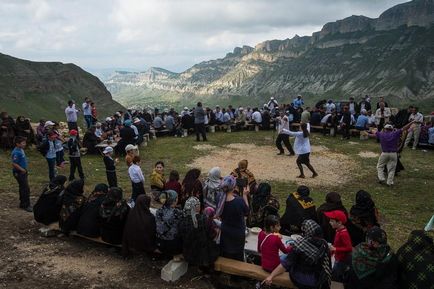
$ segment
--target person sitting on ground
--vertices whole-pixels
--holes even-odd
[[[123,255],[127,256],[133,253],[151,253],[157,252],[156,237],[156,221],[154,216],[150,211],[151,197],[144,195],[140,195],[137,199],[134,208],[129,212],[123,233],[122,250]]]
[[[84,191],[84,181],[81,179],[70,182],[64,191],[60,198],[61,209],[60,211],[59,226],[62,231],[66,234],[68,234],[76,229],[80,218],[82,206],[83,206],[86,200],[85,196],[83,195]]]
[[[248,168],[248,160],[242,160],[238,163],[238,167],[231,172],[231,175],[234,176],[237,180],[237,185],[235,189],[235,192],[239,195],[241,195],[245,187],[247,186],[252,195],[255,193],[257,183],[254,175]]]
[[[364,108],[363,110],[362,108],[361,113],[358,117],[356,122],[355,127],[357,130],[362,131],[369,130],[369,119],[367,115],[367,112]]]
[[[271,188],[270,184],[266,183],[260,183],[257,188],[254,195],[252,195],[252,200],[250,216],[248,219],[249,223],[247,224],[251,227],[264,227],[264,223],[266,219],[269,215],[273,215],[279,217],[279,211],[280,205],[278,200],[271,193]]]
[[[122,243],[123,230],[129,210],[129,207],[127,203],[123,198],[123,192],[121,188],[117,187],[111,187],[106,195],[106,196],[101,205],[99,213],[99,217],[101,221],[101,237],[104,242],[116,245],[118,245]]]
[[[387,243],[387,235],[383,230],[377,227],[372,227],[367,233],[366,242],[361,243],[353,250],[350,270],[346,274],[344,285],[344,289],[394,289],[398,287],[397,278],[397,259],[391,248]],[[433,284],[434,278],[431,278],[431,283],[423,283],[427,286],[414,286],[416,287],[409,286],[401,287],[404,288],[426,288]],[[415,274],[415,280],[420,279]],[[430,275],[433,276],[432,272]]]
[[[201,171],[197,168],[193,168],[187,172],[182,182],[182,193],[180,197],[179,198],[179,203],[182,207],[183,206],[185,202],[189,197],[194,196],[198,198],[201,202],[202,205],[203,203],[203,186],[201,181],[200,180]]]
[[[258,251],[261,255],[261,267],[266,271],[271,273],[280,264],[279,251],[280,251],[286,254],[289,252],[289,248],[284,245],[282,241],[282,237],[279,233],[280,229],[280,225],[279,218],[274,215],[270,215],[265,218],[264,226],[264,230],[261,231],[258,236]]]
[[[286,205],[285,212],[280,221],[281,227],[281,233],[287,235],[296,234],[301,232],[301,224],[306,220],[311,219],[315,221],[317,218],[315,205],[313,199],[309,197],[310,191],[309,187],[303,186],[299,186],[296,192],[290,194],[286,201]]]
[[[222,184],[222,189],[226,196],[219,202],[215,217],[221,218],[221,227],[220,244],[221,256],[224,257],[240,261],[244,261],[244,250],[246,234],[246,229],[245,218],[249,212],[249,201],[248,203],[249,190],[248,186],[244,187],[244,191],[241,198],[235,193],[236,181],[235,177],[231,175],[224,177]]]
[[[95,130],[96,130],[95,126],[91,126],[86,132],[83,138],[83,147],[87,149],[87,154],[99,154],[99,152],[96,146],[98,143],[98,139],[95,134]]]
[[[429,288],[433,286],[434,282],[434,276],[433,272],[434,264],[434,241],[431,233],[420,230],[413,230],[410,234],[406,243],[401,246],[397,251],[398,267],[398,289],[419,288]]]
[[[164,189],[166,181],[164,174],[164,163],[161,161],[157,161],[155,164],[154,168],[150,176],[150,180],[151,192],[155,199],[158,199],[160,194]]]
[[[100,208],[105,198],[109,188],[106,184],[101,183],[101,184],[96,185],[94,189],[83,206],[81,211],[81,215],[77,227],[77,231],[78,233],[87,237],[95,238],[100,237],[101,231],[100,225],[99,214]]]
[[[144,187],[145,179],[142,171],[140,166],[141,160],[139,156],[134,156],[132,165],[128,168],[128,172],[132,185],[132,193],[131,200],[135,202],[138,196],[144,194],[146,194]]]
[[[155,217],[156,217],[156,234],[157,246],[160,251],[165,254],[171,256],[176,256],[175,260],[176,259],[180,259],[178,255],[182,253],[182,241],[179,235],[178,227],[183,215],[182,211],[176,208],[178,201],[178,196],[176,192],[172,190],[167,190],[160,195],[160,200],[163,204],[163,206],[157,210]]]
[[[380,226],[379,223],[378,211],[373,200],[372,199],[370,194],[363,190],[361,190],[356,193],[356,203],[351,207],[350,212],[350,218],[351,222],[354,226],[349,227],[350,234],[353,245],[354,246],[358,245],[366,239],[366,231],[374,226]]]
[[[25,118],[24,116],[20,116],[16,118],[15,129],[15,135],[18,136],[25,137],[27,140],[27,144],[34,144],[35,142],[35,137],[33,129],[30,123],[30,120]]]
[[[224,192],[222,191],[221,184],[222,177],[221,176],[221,169],[218,167],[214,167],[208,172],[208,176],[204,182],[203,190],[204,202],[204,207],[210,207],[216,209],[218,203],[221,198],[223,198]]]
[[[179,234],[182,240],[183,248],[182,253],[184,258],[190,265],[194,265],[202,267],[212,267],[217,258],[218,258],[219,252],[217,244],[213,241],[214,233],[208,225],[206,215],[200,214],[201,208],[201,204],[198,198],[194,197],[189,197],[186,202],[183,210],[184,214],[179,225]]]
[[[351,260],[352,244],[348,231],[345,225],[347,221],[347,216],[343,212],[339,210],[334,210],[336,211],[324,212],[325,216],[329,218],[329,222],[331,226],[336,232],[333,244],[329,246],[331,252],[334,254],[335,260],[332,271],[332,280],[339,282],[342,282],[346,271],[347,271]]]
[[[182,192],[182,186],[180,182],[179,181],[180,177],[178,171],[174,170],[172,170],[169,175],[169,181],[165,184],[164,189],[165,190],[174,190],[176,193],[177,191],[178,197]]]
[[[325,201],[322,205],[318,207],[317,212],[318,223],[321,227],[323,231],[324,238],[328,243],[332,243],[334,239],[335,235],[335,230],[331,226],[329,222],[329,218],[326,217],[325,213],[328,212],[338,210],[342,211],[348,219],[348,213],[346,209],[342,204],[341,197],[337,192],[331,192],[326,195]]]
[[[289,278],[297,288],[310,289],[315,289],[330,288],[331,282],[331,265],[329,251],[327,242],[322,237],[322,232],[320,227],[314,220],[305,220],[302,224],[301,228],[302,232],[302,237],[296,240],[294,245],[290,246],[289,253],[281,260],[281,264],[262,282],[268,285],[271,285],[275,277],[285,272],[289,272]]]
[[[33,207],[34,219],[38,222],[47,225],[59,221],[59,218],[61,207],[60,203],[58,201],[59,196],[64,190],[64,185],[67,179],[64,175],[58,175],[46,186],[37,201]]]

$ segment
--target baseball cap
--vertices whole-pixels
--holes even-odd
[[[393,129],[393,125],[389,124],[386,124],[384,127],[384,129]]]
[[[125,147],[125,151],[128,152],[128,151],[137,149],[137,146],[131,145],[133,144],[129,144]]]
[[[333,210],[335,211],[324,212],[324,215],[328,217],[330,219],[334,219],[339,221],[343,224],[345,224],[347,222],[347,218],[343,211],[337,210]]]
[[[78,131],[74,129],[73,129],[69,131],[69,134],[72,136],[77,136],[78,135]]]
[[[188,109],[188,107],[184,107],[184,110],[187,111]]]
[[[105,154],[113,152],[113,148],[109,146],[108,146],[104,149],[103,154]]]
[[[55,124],[55,123],[49,120],[45,122],[44,127],[50,126],[54,126]]]

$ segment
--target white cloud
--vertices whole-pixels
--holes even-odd
[[[376,17],[384,10],[404,0],[380,0],[376,1],[356,0],[312,0],[308,1],[292,0],[115,0],[1,0],[0,15],[2,22],[0,29],[0,38],[1,52],[26,59],[73,62],[86,67],[121,67],[144,68],[150,66],[159,66],[179,71],[188,67],[199,61],[222,57],[236,46],[247,45],[254,45],[265,40],[292,38],[295,34],[308,35],[320,29],[323,24],[355,14]]]

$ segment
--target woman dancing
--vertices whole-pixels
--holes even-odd
[[[294,136],[295,138],[294,146],[294,150],[298,157],[296,161],[298,167],[300,171],[298,178],[305,178],[303,169],[302,164],[306,165],[312,173],[312,178],[318,177],[318,175],[311,164],[310,165],[310,160],[309,155],[310,157],[311,148],[309,138],[310,133],[307,128],[307,124],[303,122],[300,126],[300,131],[296,132],[291,131],[286,129],[282,129],[281,133],[284,133],[290,136]]]

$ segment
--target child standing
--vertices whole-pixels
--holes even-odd
[[[134,156],[132,164],[129,168],[128,171],[132,184],[132,200],[135,202],[138,196],[142,194],[146,194],[144,187],[144,183],[145,181],[144,176],[140,167],[140,162],[141,160],[139,156]]]
[[[323,213],[330,219],[330,224],[332,228],[336,230],[336,232],[334,240],[333,245],[330,245],[330,250],[334,254],[335,260],[332,272],[332,280],[339,282],[342,282],[344,273],[346,272],[351,261],[352,245],[351,239],[349,234],[345,226],[347,219],[346,215],[342,211],[338,210]]]
[[[280,263],[279,250],[286,254],[290,251],[290,247],[285,247],[281,239],[281,235],[279,234],[280,228],[279,218],[274,215],[269,215],[265,220],[265,231],[261,231],[258,236],[258,252],[261,253],[261,265],[264,270],[268,272],[272,272]]]
[[[106,171],[107,180],[110,188],[113,187],[117,187],[117,180],[116,169],[115,165],[116,161],[112,158],[113,151],[113,147],[107,146],[104,150],[103,152],[104,156],[103,160],[105,165]]]
[[[78,172],[80,179],[84,179],[84,175],[81,162],[80,151],[80,146],[78,136],[78,131],[74,129],[73,129],[69,131],[70,137],[68,141],[68,147],[70,163],[70,170],[69,181],[71,181],[75,179],[75,172],[77,168]]]
[[[30,204],[30,191],[28,181],[27,163],[27,159],[25,154],[24,149],[26,145],[26,138],[19,136],[15,138],[15,147],[12,151],[11,155],[13,171],[13,177],[17,180],[19,187],[20,208],[28,212],[32,212],[32,208]]]

